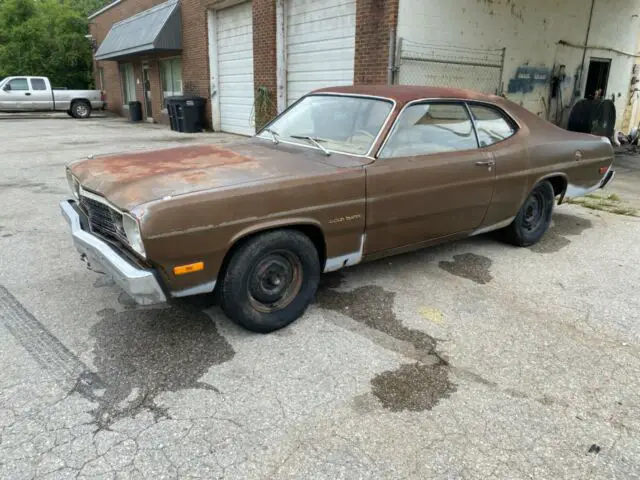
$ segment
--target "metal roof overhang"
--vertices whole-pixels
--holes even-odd
[[[138,54],[154,53],[166,51],[174,52],[182,49],[181,15],[179,0],[170,0],[114,24],[99,47],[95,55],[95,60],[116,60]]]

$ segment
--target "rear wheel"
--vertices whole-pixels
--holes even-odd
[[[539,241],[548,229],[550,225],[555,199],[554,189],[549,181],[543,181],[535,186],[525,201],[513,222],[504,229],[505,240],[517,246],[527,247],[533,245]]]
[[[71,114],[74,118],[78,118],[81,119],[85,118],[89,118],[91,114],[91,106],[88,102],[81,100],[77,100],[72,103],[70,108]]]
[[[320,278],[320,265],[317,250],[309,238],[303,234],[294,230],[279,230],[262,234],[249,240],[233,253],[222,282],[221,295],[222,308],[226,315],[238,324],[254,332],[267,333],[283,328],[299,318],[305,311],[315,296]]]

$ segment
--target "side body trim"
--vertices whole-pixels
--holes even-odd
[[[327,259],[325,264],[324,273],[332,272],[351,266],[355,265],[361,262],[363,258],[364,246],[366,236],[364,233],[361,237],[361,242],[359,251],[354,252],[344,255]]]

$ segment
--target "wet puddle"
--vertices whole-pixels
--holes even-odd
[[[467,253],[453,256],[453,261],[440,261],[438,266],[442,269],[453,275],[470,280],[478,284],[487,284],[493,280],[490,270],[492,263],[490,258],[472,253]]]
[[[555,253],[561,250],[571,244],[571,241],[566,236],[579,236],[586,230],[592,228],[592,223],[590,220],[577,216],[565,214],[556,214],[553,215],[553,225],[536,245],[530,246],[531,251],[544,254]]]
[[[350,291],[339,291],[334,289],[340,286],[343,276],[339,273],[324,276],[316,298],[317,305],[322,308],[338,312],[375,331],[383,333],[399,341],[409,343],[425,357],[432,357],[430,364],[420,362],[403,365],[396,370],[384,372],[371,379],[372,393],[385,408],[394,411],[408,410],[413,411],[428,410],[434,407],[441,399],[449,397],[458,388],[449,381],[449,365],[436,351],[437,341],[425,332],[404,326],[393,311],[395,293],[389,292],[378,286],[363,286]]]
[[[224,337],[220,335],[214,322],[200,309],[186,307],[159,309],[128,309],[122,312],[108,309],[97,312],[103,319],[90,330],[96,341],[94,349],[96,373],[104,385],[104,391],[93,399],[99,403],[97,409],[93,412],[97,425],[105,426],[122,417],[134,415],[142,410],[152,411],[156,417],[169,415],[155,404],[155,398],[163,392],[187,389],[200,389],[217,390],[212,386],[198,381],[211,366],[226,362],[234,356],[234,350]]]
[[[446,365],[435,365],[429,366],[416,363],[403,365],[398,370],[381,373],[371,381],[373,395],[377,397],[383,406],[392,411],[419,411],[430,410],[443,399],[448,398],[456,391],[456,387],[448,380],[448,369]]]

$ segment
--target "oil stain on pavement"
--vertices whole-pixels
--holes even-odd
[[[316,298],[317,305],[321,308],[338,312],[349,317],[357,322],[402,342],[407,342],[427,356],[431,356],[434,361],[430,364],[419,362],[403,365],[396,370],[384,372],[371,379],[372,393],[380,402],[384,408],[394,411],[416,411],[432,409],[442,398],[447,398],[456,390],[456,386],[449,381],[449,364],[436,351],[437,341],[425,332],[404,326],[393,311],[395,293],[389,292],[378,286],[363,286],[350,291],[335,290],[341,283],[343,278],[342,274],[325,275]]]
[[[546,254],[551,253],[556,253],[572,243],[566,236],[579,236],[586,230],[592,227],[592,223],[590,220],[577,216],[565,214],[553,214],[553,225],[537,244],[532,246],[530,250],[534,252]]]
[[[440,261],[438,266],[442,269],[453,275],[467,279],[479,284],[486,284],[492,281],[493,278],[490,273],[492,262],[490,258],[472,253],[467,253],[453,256],[453,261]]]
[[[103,319],[90,330],[96,341],[94,348],[97,375],[104,381],[105,392],[96,399],[99,407],[93,412],[97,425],[105,426],[122,417],[134,415],[142,410],[150,410],[157,416],[167,416],[167,412],[157,406],[153,400],[162,392],[186,389],[216,389],[208,384],[198,382],[211,366],[231,360],[235,353],[231,346],[218,331],[214,322],[201,310],[185,307],[162,309],[141,309],[118,312],[112,309],[106,309],[98,312]]]

